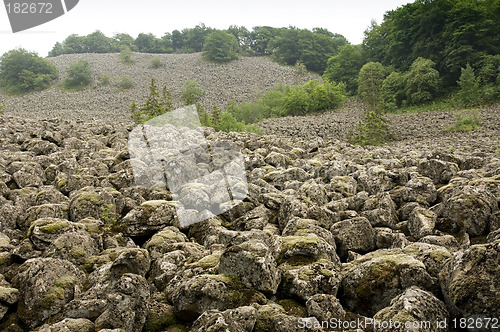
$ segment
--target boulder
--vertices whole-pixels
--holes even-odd
[[[368,219],[361,217],[343,220],[333,225],[330,230],[334,237],[337,244],[339,257],[346,259],[348,250],[360,253],[365,253],[374,249],[376,245],[375,240],[375,232]]]

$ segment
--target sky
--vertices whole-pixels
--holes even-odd
[[[284,27],[293,26],[303,29],[311,29],[315,27],[325,28],[334,33],[343,34],[352,44],[360,44],[363,38],[363,33],[372,20],[382,22],[384,13],[414,1],[402,0],[320,0],[286,1],[256,0],[250,1],[230,0],[214,1],[200,0],[178,1],[158,0],[80,0],[78,5],[64,15],[44,24],[22,32],[12,33],[5,6],[0,7],[0,55],[15,48],[21,47],[45,57],[56,42],[62,42],[69,34],[86,35],[98,30],[111,37],[116,33],[127,33],[135,38],[140,33],[152,33],[158,37],[177,29],[192,28],[201,23],[213,28],[225,29],[232,25],[244,26],[250,29],[255,26],[263,26]]]

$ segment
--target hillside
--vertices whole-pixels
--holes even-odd
[[[227,64],[218,64],[208,63],[203,60],[200,53],[186,54],[155,54],[133,53],[134,64],[126,65],[121,62],[119,54],[72,54],[49,58],[57,67],[60,73],[60,77],[56,85],[47,90],[18,97],[10,97],[0,94],[0,105],[5,105],[5,113],[34,118],[47,118],[59,116],[74,118],[89,119],[129,120],[128,108],[133,100],[142,101],[148,96],[151,77],[156,78],[159,84],[165,84],[177,100],[177,105],[180,105],[179,97],[186,80],[195,80],[206,93],[200,102],[215,103],[223,108],[231,98],[241,102],[255,99],[259,94],[272,88],[276,83],[293,84],[303,84],[312,79],[320,79],[319,75],[312,74],[298,75],[293,68],[280,65],[264,57],[243,57]],[[78,92],[65,92],[58,86],[65,77],[66,69],[81,58],[88,61],[94,73],[93,89]],[[112,81],[126,75],[132,78],[134,86],[126,91],[120,91],[114,86],[100,86],[98,78],[104,74],[108,74]],[[156,69],[151,68],[151,60],[158,56],[166,66]]]

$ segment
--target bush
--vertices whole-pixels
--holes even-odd
[[[134,84],[132,80],[128,75],[125,75],[121,77],[115,82],[116,86],[122,90],[127,90],[131,88]]]
[[[187,80],[185,83],[184,88],[181,94],[181,97],[184,101],[186,105],[189,105],[194,104],[202,97],[204,93],[203,90],[199,87],[197,81]]]
[[[412,64],[409,71],[406,76],[406,86],[405,88],[407,97],[412,105],[419,104],[431,101],[433,100],[439,88],[440,82],[439,72],[433,68],[435,63],[431,60],[419,57]]]
[[[135,61],[132,56],[132,52],[130,48],[128,46],[124,45],[121,47],[120,56],[120,57],[123,63],[129,65],[134,63]]]
[[[387,124],[389,122],[379,114],[375,112],[371,111],[367,113],[363,121],[359,121],[355,130],[349,133],[349,140],[354,144],[363,146],[368,145],[383,145],[389,140],[393,138],[393,134],[390,131]]]
[[[455,113],[455,123],[451,126],[447,128],[447,131],[460,131],[465,132],[472,131],[480,127],[481,127],[481,121],[478,115],[477,110],[462,110]]]
[[[481,95],[479,81],[475,75],[473,69],[468,63],[466,67],[461,69],[461,74],[460,78],[457,82],[460,87],[460,89],[456,96],[461,107],[469,107],[478,105],[481,101]]]
[[[84,88],[89,85],[92,81],[92,71],[89,64],[87,60],[80,60],[68,67],[67,72],[67,76],[63,83],[64,88],[69,89],[76,90]]]
[[[211,33],[206,37],[205,42],[203,49],[203,55],[206,60],[219,63],[227,62],[232,60],[237,59],[237,54],[239,46],[238,42],[234,36],[226,32],[220,30],[216,30]]]
[[[56,66],[48,60],[42,58],[33,52],[29,52],[24,49],[17,49],[4,53],[0,59],[0,87],[10,94],[22,94],[45,89],[59,76]]]
[[[100,85],[105,86],[109,85],[111,80],[110,76],[108,74],[104,74],[99,77]]]
[[[156,69],[164,66],[165,65],[163,61],[158,57],[154,57],[151,61],[151,64],[152,68]]]

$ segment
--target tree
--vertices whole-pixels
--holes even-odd
[[[64,87],[68,89],[81,89],[87,86],[91,83],[92,79],[92,72],[88,61],[84,60],[80,60],[68,67],[67,72],[67,76],[64,81]]]
[[[413,62],[407,75],[406,76],[406,94],[410,103],[414,105],[431,101],[435,96],[439,88],[440,82],[439,72],[434,69],[435,63],[431,60],[420,57]]]
[[[220,30],[216,30],[208,35],[205,41],[205,44],[203,48],[203,57],[209,61],[222,63],[237,59],[238,43],[234,36],[226,32]]]
[[[24,49],[16,49],[5,53],[0,59],[0,87],[4,89],[7,93],[14,94],[21,94],[45,89],[59,76],[56,66],[51,62],[38,56],[36,53],[28,51]]]
[[[385,109],[392,109],[401,107],[406,97],[405,92],[405,75],[398,72],[394,71],[386,77],[382,83],[381,91],[384,104]]]
[[[358,93],[363,100],[367,103],[371,111],[376,111],[380,107],[382,99],[381,94],[381,89],[382,83],[385,77],[386,70],[382,64],[378,62],[369,62],[362,67],[359,73],[358,82]]]
[[[85,53],[108,53],[113,51],[113,39],[108,37],[104,35],[101,31],[98,30],[91,34],[90,34],[83,38],[83,47]]]
[[[329,82],[344,83],[346,87],[346,91],[351,94],[355,94],[358,89],[358,78],[359,72],[365,61],[363,55],[361,45],[353,45],[347,44],[341,47],[338,54],[328,59],[327,67],[323,75],[323,79]]]
[[[480,86],[479,81],[476,77],[473,68],[468,63],[467,66],[461,70],[461,74],[460,78],[457,83],[460,87],[457,97],[461,105],[466,107],[477,106],[480,102]]]

